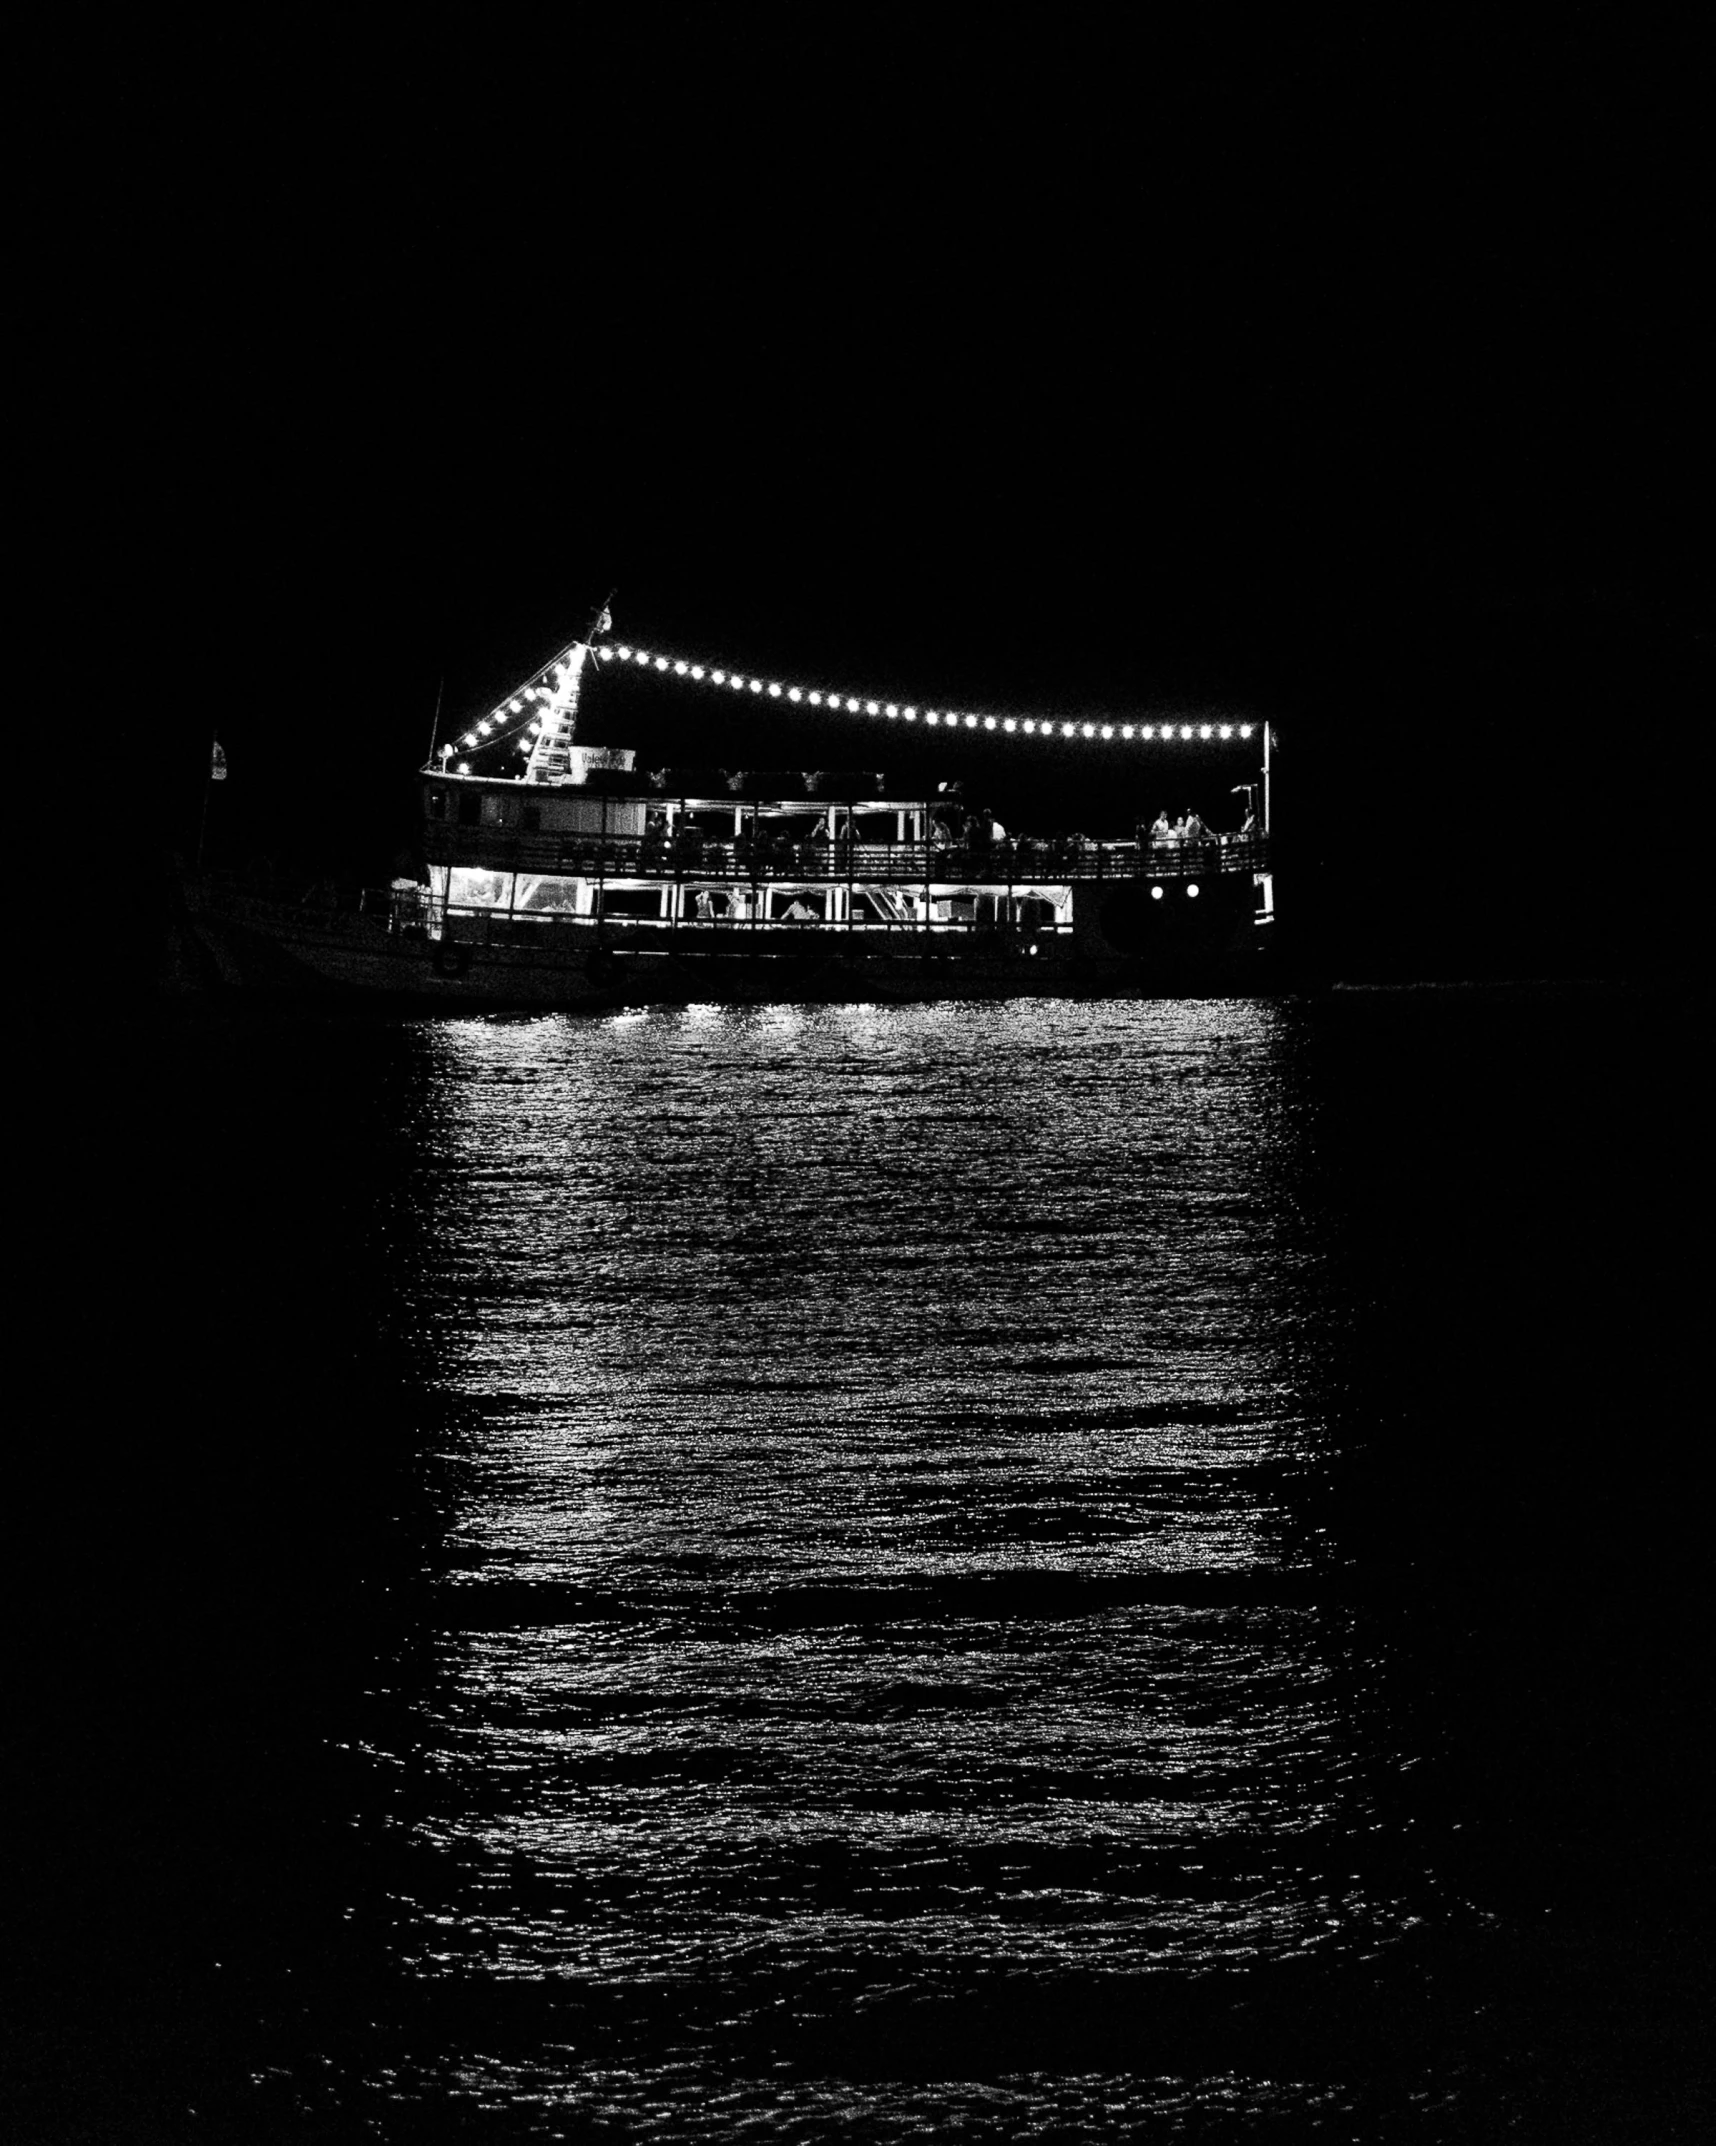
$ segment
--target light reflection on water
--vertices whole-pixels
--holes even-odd
[[[423,1033],[434,1071],[420,1109],[434,1248],[410,1286],[440,1332],[466,1428],[445,1457],[457,1487],[435,1675],[408,1731],[421,1783],[409,1823],[434,1880],[396,1908],[399,1959],[424,1984],[553,1985],[577,2030],[508,2054],[474,2045],[436,2072],[440,2089],[482,2103],[712,2135],[747,2111],[771,2136],[819,2135],[818,2088],[732,2088],[738,2073],[817,2070],[808,2048],[896,2005],[971,2004],[988,1988],[1075,2010],[1132,1975],[1202,1974],[1334,1946],[1363,1954],[1393,1941],[1406,1907],[1353,1868],[1382,1754],[1355,1723],[1350,1612],[1318,1594],[1329,1560],[1294,1491],[1318,1462],[1320,1430],[1283,1347],[1323,1310],[1295,1207],[1303,1168],[1287,1014],[1264,1003],[714,1009],[441,1026]],[[910,2136],[956,2116],[981,2129],[1171,2117],[1182,2087],[1035,2064],[1025,2035],[1008,2084],[841,2104],[865,2136]],[[1258,2078],[1233,2093],[1310,2110],[1321,2091]]]

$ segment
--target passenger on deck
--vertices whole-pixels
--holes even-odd
[[[1166,843],[1174,837],[1174,830],[1164,810],[1160,811],[1150,828],[1150,838],[1153,843]]]
[[[1181,832],[1183,840],[1188,843],[1206,843],[1209,839],[1209,831],[1195,810],[1189,809],[1182,824]]]
[[[796,922],[817,920],[817,913],[803,897],[798,897],[783,913],[783,920]]]

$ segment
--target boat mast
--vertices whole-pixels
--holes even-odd
[[[614,591],[610,591],[582,640],[574,641],[538,676],[551,678],[548,706],[541,718],[523,778],[527,783],[566,779],[570,752],[574,740],[582,671],[592,643],[610,625],[610,608]]]

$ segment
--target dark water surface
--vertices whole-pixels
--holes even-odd
[[[1706,1836],[1697,1642],[1704,1540],[1692,1495],[1704,1428],[1676,1377],[1693,1308],[1679,1245],[1688,1023],[1668,996],[1578,990],[1338,994],[1323,1000],[732,1010],[357,1027],[205,1025],[107,1038],[95,1085],[114,1138],[64,1251],[58,1375],[21,1434],[59,1457],[54,1492],[26,1507],[17,1780],[24,1939],[11,1948],[16,2137],[98,2139],[1693,2139],[1709,2124]]]

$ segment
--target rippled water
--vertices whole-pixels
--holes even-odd
[[[235,1869],[202,1907],[156,1903],[219,2052],[188,2063],[204,2124],[294,2123],[316,2137],[1090,2138],[1644,2136],[1690,2090],[1620,2086],[1633,2045],[1593,2082],[1571,1981],[1613,1953],[1620,1906],[1546,1951],[1546,1918],[1588,1898],[1590,1711],[1619,1705],[1637,1662],[1574,1578],[1602,1531],[1626,1563],[1637,1492],[1570,1488],[1565,1456],[1610,1426],[1612,1355],[1565,1363],[1584,1314],[1637,1288],[1567,1226],[1629,1223],[1629,1177],[1577,1138],[1595,1083],[1613,1101],[1617,1030],[1569,1091],[1566,1045],[1590,1037],[1591,1007],[1233,1002],[744,1009],[189,1036],[168,1045],[179,1120],[211,1131],[168,1236],[212,1337],[184,1391],[191,1458],[158,1516],[177,1545],[194,1697],[146,1733],[168,1836]],[[1688,1789],[1655,1715],[1654,1815],[1626,1863],[1679,1852]]]

